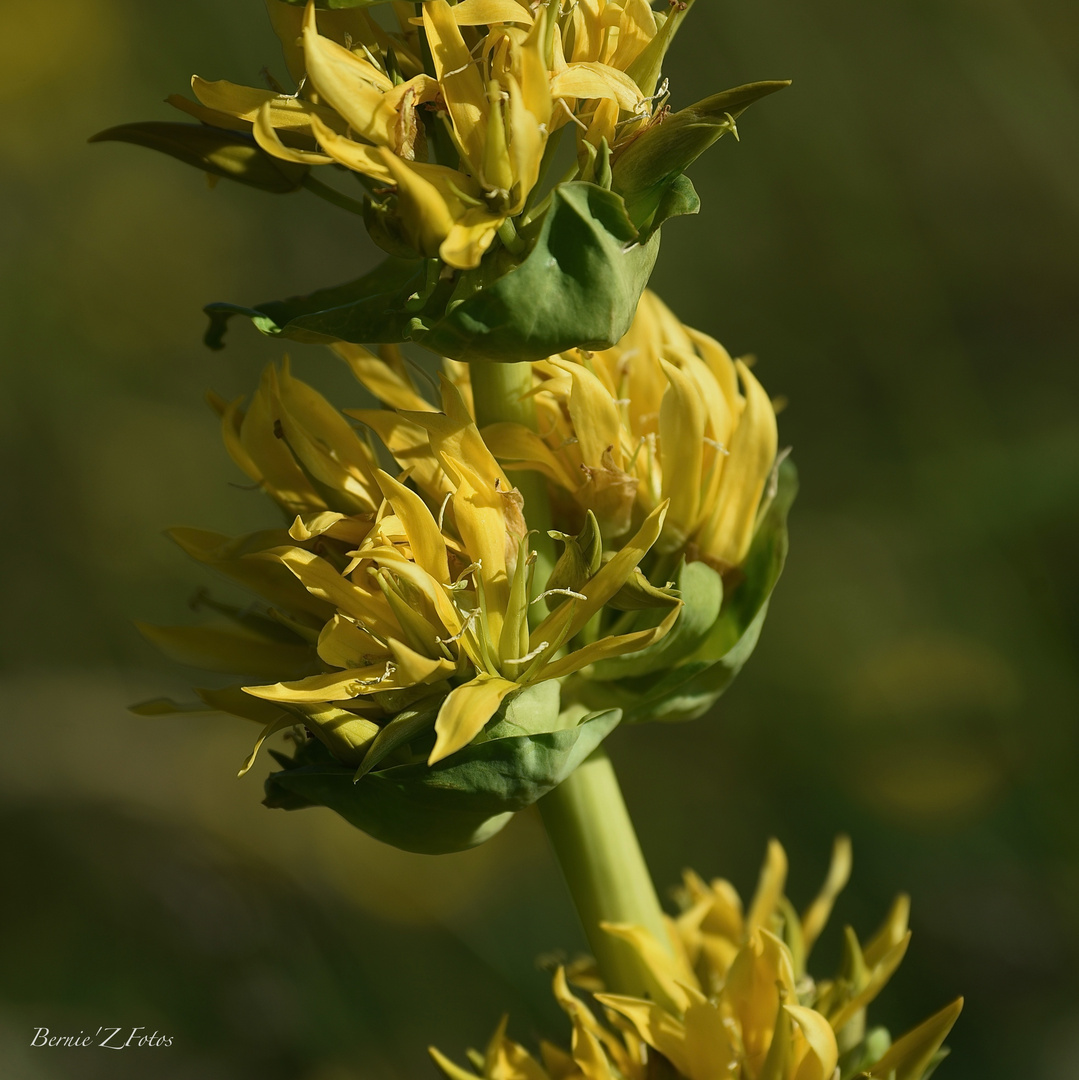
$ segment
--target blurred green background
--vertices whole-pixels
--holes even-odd
[[[830,969],[844,920],[868,934],[897,890],[913,892],[913,948],[873,1013],[897,1032],[961,992],[968,1000],[940,1078],[1069,1080],[1079,1074],[1079,800],[1076,649],[1079,642],[1079,8],[1070,0],[760,0],[735,4],[701,0],[669,63],[675,106],[749,79],[793,77],[793,88],[754,108],[693,174],[705,207],[699,218],[670,223],[654,284],[683,318],[757,358],[765,386],[790,400],[780,425],[802,472],[789,563],[757,654],[714,716],[687,726],[617,731],[610,744],[658,883],[674,883],[685,864],[751,891],[767,837],[777,835],[791,852],[793,900],[803,904],[817,888],[835,832],[853,835],[856,872],[814,966]],[[280,348],[238,324],[223,354],[201,348],[204,301],[256,302],[349,279],[376,259],[359,225],[309,196],[274,197],[222,183],[212,192],[196,172],[131,146],[84,144],[93,131],[128,120],[170,118],[162,99],[196,73],[254,84],[263,65],[284,72],[259,0],[146,4],[128,0],[3,1],[0,254],[3,334],[0,408],[5,504],[2,645],[0,1074],[7,1080],[110,1077],[410,1080],[434,1075],[423,1048],[432,1041],[453,1054],[483,1041],[505,1009],[519,1039],[564,1035],[535,956],[584,944],[537,823],[525,814],[484,849],[435,860],[380,847],[321,810],[288,815],[259,806],[262,767],[234,780],[252,731],[237,720],[131,718],[126,704],[159,693],[183,694],[187,674],[162,662],[131,624],[176,619],[204,579],[160,534],[173,523],[240,532],[268,520],[260,495],[238,486],[201,393],[244,394]],[[70,1034],[106,1024],[171,1034],[172,1048],[126,1052],[29,1048],[35,1026]],[[351,405],[358,395],[326,352],[293,348],[299,372]]]

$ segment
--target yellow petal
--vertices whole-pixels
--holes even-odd
[[[362,422],[376,433],[402,469],[406,471],[422,492],[438,504],[452,491],[452,485],[430,443],[427,430],[401,413],[391,410],[345,410],[346,414]]]
[[[404,525],[413,557],[420,567],[442,584],[450,584],[446,544],[438,525],[427,506],[419,496],[382,470],[378,470],[376,477],[383,493]]]
[[[771,922],[785,888],[788,865],[787,857],[781,844],[773,838],[769,840],[766,856],[760,874],[757,889],[746,918],[746,933],[750,933],[759,927],[771,930]]]
[[[277,158],[295,163],[312,165],[329,164],[334,160],[325,154],[288,147],[282,142],[273,125],[273,111],[268,101],[258,109],[253,124],[253,132],[256,143],[268,153]],[[312,121],[318,121],[313,116]]]
[[[795,989],[793,963],[788,949],[778,938],[766,931],[758,929],[753,932],[732,963],[723,992],[724,1001],[741,1027],[748,1068],[751,1075],[757,1075],[767,1055],[776,1026],[781,1002],[784,997],[794,999]]]
[[[572,389],[569,400],[569,409],[584,464],[593,467],[601,466],[605,451],[610,450],[616,468],[622,468],[624,463],[621,441],[621,421],[612,396],[595,375],[582,365],[555,360],[556,365],[572,377]]]
[[[540,435],[523,425],[507,422],[501,422],[482,428],[483,439],[493,455],[503,463],[504,468],[530,468],[541,472],[569,492],[575,491],[579,484],[549,448]]]
[[[784,1005],[784,1009],[796,1025],[792,1057],[793,1068],[790,1080],[831,1080],[838,1061],[838,1049],[834,1031],[826,1019],[813,1009],[796,1005]]]
[[[819,894],[807,909],[801,920],[803,941],[806,955],[808,955],[828,920],[837,897],[850,879],[852,860],[852,851],[849,837],[841,834],[834,842],[832,859],[828,874]]]
[[[433,408],[423,397],[414,390],[410,382],[399,374],[383,359],[362,346],[346,342],[336,342],[330,347],[349,367],[359,382],[377,398],[392,408],[424,411]]]
[[[337,133],[320,121],[318,117],[311,117],[311,130],[323,150],[331,159],[357,172],[386,184],[395,184],[394,173],[388,168],[380,151],[382,148],[358,142]]]
[[[622,72],[605,64],[590,61],[581,63],[570,63],[565,70],[553,76],[551,80],[551,94],[557,98],[606,99],[614,100],[623,111],[636,112],[642,102],[642,95],[635,82]]]
[[[703,998],[694,1001],[687,1009],[684,1018],[685,1033],[684,1050],[687,1068],[685,1074],[688,1080],[726,1080],[737,1076],[738,1063],[736,1050],[722,1013],[714,1003]]]
[[[394,689],[406,684],[394,679],[388,672],[387,663],[381,663],[362,668],[356,668],[312,676],[303,679],[258,686],[245,686],[243,691],[257,698],[285,703],[306,704],[316,704],[347,700],[384,689]]]
[[[687,987],[696,988],[697,980],[691,969],[663,943],[659,941],[645,928],[629,924],[602,922],[600,927],[607,933],[628,943],[638,955],[642,963],[653,999],[670,1012],[681,1015],[689,1005],[691,1001]]]
[[[422,655],[400,641],[390,638],[388,644],[402,678],[412,685],[434,683],[449,677],[455,672],[455,663],[443,658],[432,659]]]
[[[682,547],[697,521],[700,504],[706,414],[705,403],[693,381],[674,365],[661,360],[662,369],[670,382],[661,402],[659,426],[661,458],[663,474],[662,497],[670,500],[662,544],[670,551]]]
[[[438,249],[439,256],[448,265],[458,269],[473,269],[479,266],[483,255],[491,246],[499,228],[505,219],[505,215],[492,213],[477,207],[473,207],[466,210],[452,225]]]
[[[181,663],[211,671],[260,677],[271,677],[312,670],[313,653],[309,646],[266,639],[229,624],[218,626],[158,626],[142,623],[135,623],[140,632],[169,657]]]
[[[894,901],[882,926],[866,945],[863,951],[864,962],[871,968],[877,966],[883,958],[907,933],[910,911],[910,897],[906,894],[900,894]]]
[[[459,26],[491,25],[504,22],[531,25],[534,20],[529,8],[516,0],[462,0],[452,8],[453,17]]]
[[[265,105],[269,106],[270,123],[274,129],[309,131],[312,117],[320,119],[325,125],[342,133],[348,126],[333,110],[320,107],[302,99],[268,90],[243,86],[223,80],[211,81],[193,75],[191,85],[196,97],[206,107],[252,123],[256,120],[260,109]]]
[[[436,744],[429,757],[428,764],[433,765],[469,744],[490,720],[508,694],[518,688],[517,684],[501,678],[481,674],[475,679],[452,690],[443,703],[436,720]]]
[[[320,659],[331,668],[356,668],[369,666],[376,660],[383,663],[389,656],[388,647],[365,628],[335,612],[320,633],[317,648]]]
[[[644,1041],[669,1060],[682,1076],[689,1076],[689,1064],[685,1051],[685,1027],[677,1018],[655,1003],[635,998],[603,993],[595,995],[597,1001],[629,1020]]]
[[[475,170],[482,161],[487,112],[486,88],[477,65],[454,19],[453,10],[445,0],[430,0],[423,5],[424,25],[436,72],[456,134],[466,157]]]
[[[871,971],[869,979],[865,986],[836,1013],[828,1018],[837,1033],[877,996],[892,976],[904,957],[908,947],[911,935],[910,931],[891,949]]]
[[[251,463],[255,476],[269,495],[281,504],[291,513],[306,513],[327,510],[326,503],[299,466],[287,444],[276,435],[279,407],[276,393],[277,381],[274,366],[269,364],[263,371],[259,387],[240,425],[239,441],[244,457]]]
[[[771,402],[763,388],[745,365],[739,360],[736,366],[745,388],[746,402],[732,438],[717,494],[715,509],[702,531],[698,541],[703,552],[725,566],[738,566],[746,558],[752,539],[760,500],[775,460],[778,444],[776,420]]]
[[[267,552],[268,556],[277,559],[291,571],[310,593],[332,605],[362,624],[379,638],[385,639],[395,634],[398,628],[381,593],[376,594],[343,576],[330,562],[301,548],[281,548]]]
[[[680,613],[681,603],[672,609],[659,625],[653,628],[628,634],[606,637],[575,650],[568,655],[545,666],[540,669],[543,679],[561,678],[600,660],[638,651],[664,638],[673,627]]]
[[[579,591],[587,598],[583,601],[571,600],[561,606],[538,625],[530,637],[530,649],[535,650],[544,640],[558,648],[564,641],[578,633],[597,611],[615,595],[659,536],[666,511],[666,504],[662,504],[646,518],[638,532]]]
[[[917,1080],[921,1077],[943,1042],[962,1010],[964,998],[958,999],[897,1040],[878,1062],[869,1069],[867,1075],[874,1078],[901,1080]]]
[[[359,438],[349,423],[324,397],[307,384],[293,377],[286,359],[276,380],[277,418],[287,444],[309,474],[319,483],[335,492],[338,504],[357,511],[373,513],[377,508],[374,479],[375,458],[369,446]]]
[[[449,1080],[478,1080],[476,1073],[461,1068],[448,1059],[436,1047],[429,1047],[428,1052],[436,1064]]]

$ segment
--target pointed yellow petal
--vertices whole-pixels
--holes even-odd
[[[531,25],[534,19],[527,6],[515,0],[462,0],[452,8],[453,17],[459,26],[468,26],[491,25],[504,22]]]
[[[530,649],[536,649],[543,641],[560,646],[562,642],[576,634],[602,606],[616,594],[647,552],[653,545],[661,532],[667,505],[663,504],[647,516],[639,530],[614,557],[609,560],[592,579],[579,590],[587,598],[583,601],[571,600],[563,604],[536,627],[530,638]]]
[[[223,80],[211,81],[193,75],[191,85],[196,97],[206,107],[252,123],[256,120],[261,106],[268,105],[271,126],[275,129],[309,131],[312,117],[318,117],[326,126],[343,133],[348,125],[332,110],[320,107],[302,99],[268,90],[243,86]]]
[[[317,647],[319,656],[327,666],[338,668],[356,668],[369,666],[376,661],[382,662],[389,657],[388,647],[374,637],[368,630],[336,612],[325,625],[320,633]]]
[[[169,657],[181,663],[211,671],[259,677],[274,677],[283,674],[297,674],[313,669],[313,653],[309,645],[289,644],[260,637],[229,624],[218,626],[158,626],[142,623],[135,623],[140,632]]]
[[[659,428],[663,476],[662,497],[670,500],[662,544],[670,551],[683,546],[697,520],[700,502],[706,414],[705,404],[692,379],[672,364],[661,360],[661,366],[670,384],[661,401]]]
[[[377,398],[392,408],[424,411],[433,408],[422,396],[416,392],[408,381],[396,372],[380,357],[375,355],[362,346],[345,342],[336,342],[330,347],[349,367],[359,382]]]
[[[629,1020],[644,1041],[668,1059],[682,1076],[690,1077],[689,1064],[685,1051],[685,1027],[677,1018],[658,1005],[648,1001],[625,996],[602,993],[595,996],[597,1001]]]
[[[746,918],[746,934],[751,933],[759,927],[770,929],[772,918],[784,893],[788,864],[787,857],[781,844],[773,838],[769,840],[766,856],[760,874],[757,889]]]
[[[584,464],[593,467],[601,466],[605,451],[610,450],[616,468],[622,468],[624,462],[621,441],[621,421],[612,396],[596,375],[581,365],[556,360],[555,365],[572,377],[572,388],[569,401],[569,409]]]
[[[330,164],[334,160],[325,154],[288,147],[281,140],[273,125],[273,112],[270,104],[266,102],[257,111],[253,124],[253,133],[257,144],[268,153],[277,158],[295,163],[313,165]]]
[[[541,472],[569,492],[575,491],[579,485],[547,445],[539,434],[520,424],[501,422],[484,427],[481,432],[484,441],[494,456],[503,463],[504,468],[531,468]]]
[[[716,1004],[702,998],[693,1002],[686,1011],[684,1018],[685,1034],[684,1049],[687,1065],[686,1076],[691,1080],[727,1080],[737,1076],[738,1060],[731,1034],[724,1022],[724,1017]]]
[[[450,584],[446,544],[438,525],[427,506],[419,496],[382,470],[378,470],[376,477],[383,493],[404,525],[414,559],[420,567],[442,584]]]
[[[795,980],[791,955],[784,943],[767,931],[758,929],[753,932],[732,963],[723,992],[724,1000],[741,1027],[748,1068],[752,1076],[759,1073],[771,1045],[782,998],[795,998]]]
[[[731,440],[730,453],[724,465],[714,511],[700,534],[698,541],[703,551],[713,559],[726,566],[739,566],[748,552],[756,523],[756,517],[762,494],[776,457],[778,438],[775,414],[767,393],[745,365],[739,360],[736,366],[745,388],[746,398],[745,406]]]
[[[436,1064],[449,1080],[478,1080],[476,1073],[461,1068],[448,1059],[436,1047],[429,1047],[428,1052]]]
[[[432,765],[454,753],[470,743],[489,721],[508,694],[518,688],[517,684],[501,678],[481,675],[470,682],[457,687],[448,695],[439,712],[435,726],[437,737],[435,746],[428,759],[428,764]]]
[[[836,1013],[829,1018],[835,1031],[839,1031],[877,996],[892,976],[904,957],[908,947],[911,935],[910,931],[890,950],[872,970],[868,983]]]
[[[438,682],[452,675],[455,670],[455,663],[443,658],[432,659],[422,655],[401,642],[391,638],[388,643],[402,679],[412,685]]]
[[[629,924],[602,922],[601,927],[605,932],[626,942],[634,949],[643,964],[649,984],[648,989],[659,1004],[672,1013],[682,1014],[691,1002],[687,987],[696,988],[697,978],[687,964],[643,927]]]
[[[486,90],[479,70],[454,18],[453,9],[445,0],[428,0],[423,6],[424,25],[436,72],[457,137],[467,159],[475,170],[482,163],[487,111]]]
[[[834,843],[832,859],[828,874],[819,894],[807,909],[801,920],[805,953],[808,955],[828,920],[837,897],[849,880],[852,866],[852,851],[849,837],[842,835],[837,837]]]
[[[797,1026],[792,1056],[794,1060],[791,1080],[831,1080],[838,1061],[838,1049],[834,1031],[826,1019],[813,1009],[796,1005],[784,1005],[784,1009]]]
[[[243,691],[257,698],[285,703],[306,704],[316,704],[347,700],[384,689],[394,689],[406,684],[394,679],[388,672],[387,663],[382,663],[363,668],[356,668],[312,676],[304,679],[259,686],[245,686]]]
[[[359,420],[375,432],[400,466],[426,495],[439,505],[452,490],[452,485],[430,443],[427,430],[398,412],[390,410],[346,410],[346,414]]]
[[[883,958],[907,934],[910,912],[910,897],[906,894],[900,894],[894,901],[882,926],[866,945],[863,951],[864,962],[871,968],[877,966]]]
[[[452,225],[437,252],[444,262],[457,269],[473,269],[479,265],[483,255],[491,246],[499,228],[505,219],[505,215],[491,213],[481,208],[472,207],[465,211]]]
[[[636,112],[642,103],[642,95],[635,82],[621,71],[602,63],[589,61],[578,63],[570,63],[566,69],[553,76],[551,80],[551,93],[555,98],[608,99],[615,101],[622,110]]]
[[[561,678],[600,660],[638,651],[662,639],[673,627],[680,613],[681,603],[670,611],[658,626],[646,630],[603,638],[574,651],[568,655],[541,668],[543,679]]]
[[[868,1070],[868,1076],[882,1080],[895,1076],[893,1080],[919,1080],[944,1041],[962,1010],[965,999],[961,997],[897,1040],[878,1062]]]

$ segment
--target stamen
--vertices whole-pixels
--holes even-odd
[[[589,600],[587,596],[576,591],[566,588],[553,588],[545,591],[532,600],[529,604],[535,604],[540,602],[553,595],[563,595],[570,598],[585,601]]]

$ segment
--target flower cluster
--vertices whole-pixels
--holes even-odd
[[[908,948],[909,899],[900,895],[879,930],[863,946],[848,926],[840,971],[834,978],[815,982],[804,966],[850,873],[850,844],[842,837],[836,842],[831,868],[819,894],[800,917],[784,894],[787,860],[781,845],[771,842],[756,892],[747,910],[732,885],[721,878],[709,884],[687,871],[681,893],[683,912],[669,923],[669,941],[661,942],[640,927],[608,924],[607,931],[633,944],[650,979],[647,999],[597,992],[592,997],[604,1020],[571,990],[563,968],[555,974],[554,993],[574,1026],[571,1053],[544,1043],[539,1061],[507,1037],[505,1019],[483,1055],[470,1053],[476,1073],[460,1067],[432,1048],[432,1057],[450,1080],[652,1080],[825,1080],[870,1077],[880,1080],[924,1080],[945,1052],[940,1048],[962,1007],[960,998],[893,1043],[885,1028],[866,1028],[866,1009],[894,973]]]
[[[316,294],[257,306],[209,305],[208,345],[220,347],[229,317],[246,314],[262,332],[310,341],[393,342],[412,340],[454,358],[508,362],[537,359],[578,345],[611,345],[624,334],[658,253],[659,227],[671,217],[695,212],[700,202],[684,172],[755,101],[787,85],[783,82],[748,83],[671,114],[662,69],[667,51],[693,0],[680,0],[657,12],[648,0],[430,0],[414,5],[366,0],[327,4],[266,0],[295,88],[291,93],[268,75],[265,89],[194,77],[194,100],[173,94],[168,101],[199,124],[156,121],[119,125],[94,137],[150,147],[218,176],[279,194],[305,190],[363,218],[369,234],[391,257],[373,274]],[[362,201],[323,176],[358,180]],[[523,299],[530,318],[520,319]]]
[[[357,378],[386,407],[341,413],[284,365],[267,369],[250,403],[216,401],[226,445],[234,461],[283,511],[286,527],[232,539],[190,528],[171,531],[184,551],[255,592],[261,600],[244,610],[213,602],[217,621],[201,627],[143,627],[145,634],[175,657],[238,678],[234,686],[201,691],[204,705],[261,722],[263,739],[285,728],[307,729],[329,754],[329,765],[358,779],[397,768],[467,761],[459,752],[516,737],[579,733],[599,714],[611,716],[624,663],[638,680],[651,670],[687,672],[699,682],[676,687],[681,702],[696,688],[695,710],[713,701],[719,690],[698,678],[716,668],[732,630],[722,615],[723,573],[740,572],[768,499],[775,454],[775,418],[767,396],[743,364],[735,365],[718,344],[683,327],[656,298],[647,293],[629,336],[606,354],[561,354],[532,366],[531,389],[541,433],[505,423],[478,428],[468,366],[446,361],[437,403],[418,394],[400,351],[390,347],[380,357],[352,344],[336,347]],[[538,558],[537,506],[529,506],[510,475],[540,477],[530,496],[551,505],[561,558]],[[723,401],[721,422],[699,423],[703,394]],[[660,712],[671,694],[656,675],[651,703]],[[726,643],[706,656],[702,649],[717,633]],[[573,765],[567,760],[545,782],[554,784]],[[695,484],[690,501],[683,496],[686,476]],[[295,771],[284,775],[293,789],[302,776]]]

